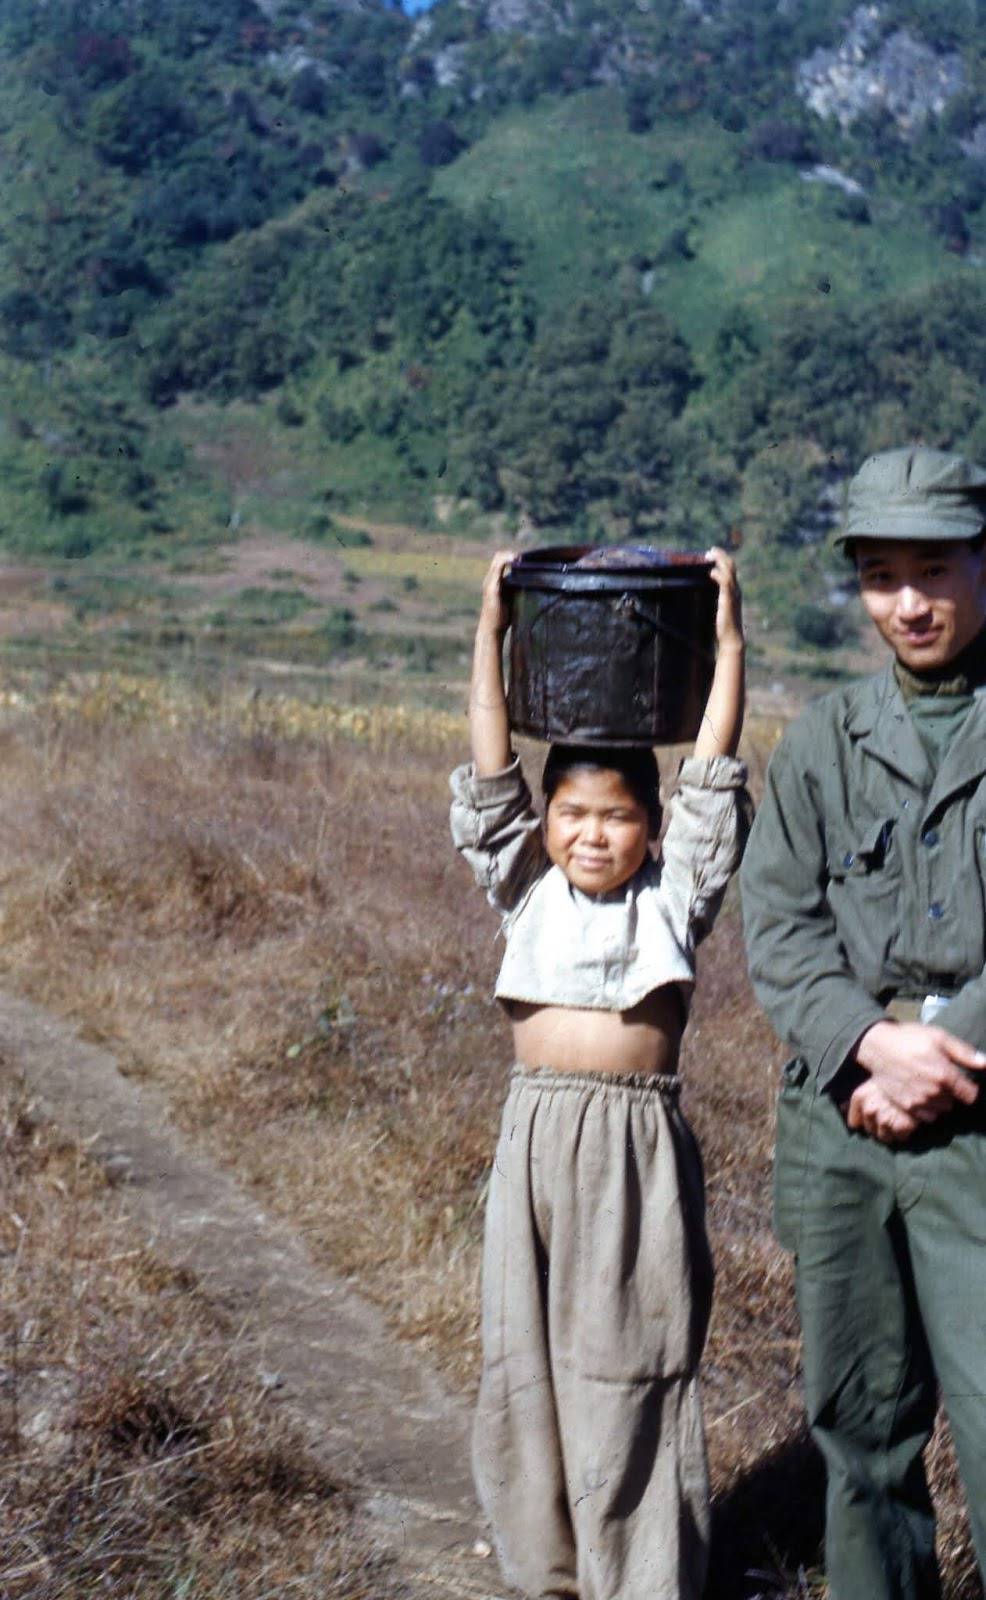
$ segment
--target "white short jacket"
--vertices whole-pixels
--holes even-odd
[[[739,863],[752,816],[744,765],[732,757],[683,761],[660,856],[648,858],[630,880],[612,892],[592,896],[574,887],[546,855],[541,826],[517,757],[502,773],[478,778],[471,763],[452,773],[451,836],[495,909],[501,913],[506,949],[495,992],[498,999],[625,1012],[664,984],[678,984],[687,1008],[695,978],[694,949],[711,927],[731,876]]]

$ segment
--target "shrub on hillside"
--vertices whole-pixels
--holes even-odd
[[[338,535],[338,528],[334,520],[327,512],[319,510],[313,513],[302,526],[300,531],[303,538],[317,542],[336,542]]]
[[[971,234],[965,214],[960,203],[954,199],[937,207],[934,212],[933,223],[935,230],[944,241],[946,248],[956,254],[964,255],[968,250],[971,240]]]
[[[334,606],[326,614],[322,622],[320,630],[322,641],[329,656],[344,654],[353,649],[361,637],[355,614],[348,607]]]
[[[181,245],[198,245],[229,238],[239,231],[257,226],[269,212],[269,199],[263,194],[263,176],[252,165],[231,170],[227,163],[198,161],[181,167],[143,195],[136,208],[135,219],[143,230]]]
[[[51,463],[42,470],[40,481],[47,508],[52,515],[58,517],[72,516],[86,510],[90,502],[80,475],[60,463]]]
[[[819,157],[816,143],[804,127],[778,119],[767,119],[756,126],[749,136],[747,147],[752,155],[768,161],[802,165],[817,161]]]
[[[430,167],[440,167],[452,163],[466,146],[466,142],[459,134],[450,122],[443,120],[426,123],[418,142],[418,153],[423,164]]]
[[[96,99],[91,112],[89,125],[92,138],[103,159],[134,175],[153,163],[173,156],[195,136],[196,124],[192,111],[163,69],[145,67]]]
[[[316,399],[315,410],[320,426],[326,437],[334,442],[345,444],[352,442],[362,430],[363,424],[358,412],[351,406],[337,404],[327,396],[323,394]]]
[[[862,226],[870,225],[872,220],[869,203],[864,196],[857,194],[843,194],[836,200],[835,213],[838,217],[855,225]]]
[[[821,649],[830,649],[842,642],[842,630],[839,617],[815,603],[802,603],[795,609],[792,619],[792,630],[797,643]]]
[[[314,64],[307,64],[295,76],[292,83],[290,94],[291,103],[298,109],[311,114],[320,115],[325,111],[328,97],[328,89],[324,76]]]
[[[129,40],[123,35],[90,30],[77,34],[72,41],[72,51],[75,70],[88,87],[98,90],[120,81],[129,75],[136,63]]]
[[[131,234],[120,228],[113,228],[98,245],[90,260],[89,271],[95,289],[101,296],[116,296],[128,290],[145,290],[150,294],[156,295],[162,292],[163,286],[158,276],[151,267],[145,254],[135,242]]]
[[[365,171],[370,170],[384,160],[387,153],[385,145],[379,136],[370,130],[350,134],[346,139],[344,152],[347,165],[352,171]]]
[[[0,346],[8,354],[23,360],[47,359],[55,350],[66,347],[71,342],[71,321],[67,308],[53,305],[26,288],[9,292],[0,299]]]
[[[627,130],[633,134],[642,134],[651,130],[654,120],[653,95],[653,83],[648,79],[634,79],[627,86],[624,99]]]

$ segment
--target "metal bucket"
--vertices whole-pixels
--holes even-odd
[[[529,551],[512,564],[502,581],[510,612],[508,706],[512,729],[551,742],[640,746],[691,741],[698,731],[714,671],[717,588],[710,575],[711,563],[702,557],[652,550],[596,550],[587,545]],[[591,565],[576,565],[589,556]]]

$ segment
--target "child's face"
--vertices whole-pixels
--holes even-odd
[[[545,833],[547,853],[554,864],[560,867],[571,884],[584,892],[596,894],[609,892],[627,881],[639,869],[648,854],[649,830],[647,811],[627,787],[621,774],[611,769],[575,768],[561,780],[547,808]]]

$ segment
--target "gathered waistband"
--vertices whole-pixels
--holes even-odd
[[[678,1074],[598,1072],[572,1072],[525,1066],[516,1062],[511,1071],[511,1086],[530,1086],[546,1092],[605,1088],[622,1093],[631,1092],[645,1096],[656,1095],[673,1098],[680,1093],[681,1084]]]

